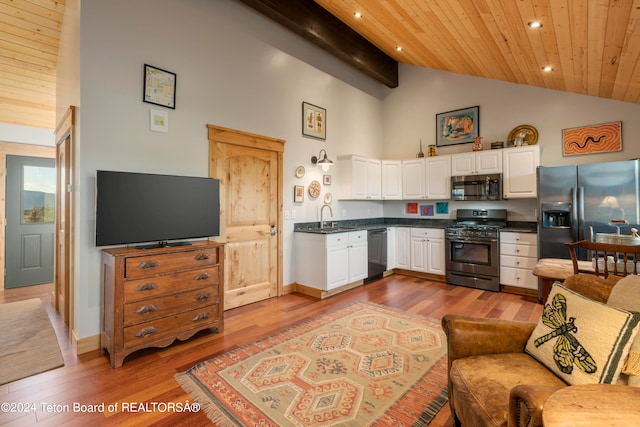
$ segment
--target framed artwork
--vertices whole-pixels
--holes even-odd
[[[472,107],[436,114],[436,146],[445,146],[473,142],[474,138],[479,136],[479,106]]]
[[[162,111],[151,109],[150,112],[150,130],[157,132],[168,132],[168,111]]]
[[[143,101],[153,104],[175,109],[176,87],[176,74],[147,64],[144,64],[144,84]]]
[[[304,102],[302,103],[302,131],[303,135],[324,140],[326,139],[326,109]]]
[[[420,215],[423,216],[434,216],[434,205],[421,205],[420,208]]]
[[[563,129],[563,156],[567,156],[598,153],[622,151],[621,132],[621,121],[595,125],[565,129]]]
[[[304,200],[304,186],[300,185],[296,185],[295,187],[294,185],[294,203],[302,203]]]
[[[418,212],[418,203],[411,202],[406,204],[406,210],[407,214],[417,214]]]
[[[331,175],[323,175],[323,184],[326,185],[331,185]]]

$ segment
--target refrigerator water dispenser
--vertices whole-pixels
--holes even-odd
[[[549,203],[547,204],[542,204],[542,219],[543,227],[554,228],[571,228],[571,203]]]

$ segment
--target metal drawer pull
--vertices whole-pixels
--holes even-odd
[[[158,288],[158,286],[156,283],[150,282],[145,282],[147,283],[142,283],[135,288],[136,291],[150,291]]]
[[[142,314],[142,315],[154,312],[158,310],[157,306],[151,304],[149,305],[142,306],[135,312],[138,314]]]
[[[206,253],[198,253],[200,254],[196,255],[195,260],[201,261],[203,260],[207,260],[211,258],[212,257],[208,254]]]
[[[210,297],[211,296],[209,292],[203,292],[196,295],[196,300],[200,301],[201,302],[208,300]]]
[[[141,262],[137,267],[145,270],[157,267],[161,264],[157,261],[153,260],[151,261],[147,261]]]
[[[158,330],[154,327],[147,327],[142,329],[136,333],[136,337],[142,338],[155,334],[157,331]]]
[[[205,280],[211,277],[209,273],[201,273],[194,277],[194,280]]]
[[[204,313],[200,313],[193,318],[192,321],[196,322],[208,319],[209,317],[209,313],[207,312],[202,312]]]

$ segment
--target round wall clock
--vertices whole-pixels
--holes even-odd
[[[302,178],[305,174],[305,168],[302,166],[298,166],[295,171],[295,176],[298,178]]]
[[[310,184],[308,188],[308,192],[311,198],[316,198],[319,196],[321,190],[321,186],[319,182],[315,180],[310,183]]]

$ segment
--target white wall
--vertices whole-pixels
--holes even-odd
[[[50,146],[54,146],[54,134],[50,129],[36,128],[31,127],[0,123],[0,141],[7,142],[39,145]]]
[[[532,125],[538,130],[542,164],[547,166],[621,160],[640,157],[640,145],[636,141],[640,131],[640,105],[532,87],[401,64],[399,76],[400,85],[396,90],[389,91],[384,101],[384,155],[390,158],[414,157],[419,150],[419,139],[422,138],[425,149],[427,144],[435,144],[435,116],[439,113],[479,105],[480,134],[487,149],[492,141],[506,141],[509,133],[514,127],[523,124]],[[606,154],[562,157],[562,129],[598,124],[612,121],[622,121],[622,137],[623,151]],[[438,155],[471,150],[471,144],[461,144],[448,147],[437,147]]]
[[[487,140],[504,139],[511,128],[522,123],[533,124],[540,132],[544,163],[562,162],[553,136],[560,128],[623,119],[624,138],[631,139],[638,129],[628,122],[639,106],[530,88],[401,65],[399,89],[386,89],[249,8],[233,0],[69,0],[66,8],[80,18],[64,20],[58,88],[65,87],[68,93],[58,93],[58,107],[62,112],[70,104],[78,106],[76,193],[75,298],[76,335],[81,338],[97,335],[100,329],[101,295],[100,250],[94,244],[94,183],[97,169],[207,176],[208,145],[206,123],[286,139],[284,159],[284,211],[291,219],[284,221],[284,283],[291,283],[295,260],[292,248],[294,222],[318,221],[323,194],[328,190],[337,195],[336,170],[331,171],[335,184],[323,189],[320,199],[293,205],[293,186],[322,178],[322,171],[311,166],[309,158],[324,147],[335,162],[337,155],[353,153],[380,158],[414,158],[420,137],[426,143],[433,137],[435,113],[480,104],[481,133]],[[169,115],[169,133],[149,132],[149,110],[163,108],[142,102],[142,71],[145,63],[177,73],[176,110],[166,109]],[[334,220],[401,214],[404,203],[357,202],[333,202]],[[301,137],[301,103],[305,101],[327,108],[327,141],[322,141]],[[517,217],[526,217],[527,202],[514,204]],[[293,172],[299,164],[308,170],[303,179],[296,179]],[[587,117],[575,110],[587,106]],[[631,153],[628,142],[623,155]]]
[[[72,85],[74,77],[80,79],[80,99],[66,102],[78,105],[81,121],[77,143],[79,164],[77,185],[78,205],[75,266],[76,302],[77,336],[81,338],[98,334],[100,327],[101,295],[100,250],[94,244],[94,182],[97,169],[104,169],[199,176],[208,176],[208,147],[206,123],[286,139],[284,159],[284,209],[295,215],[297,221],[317,221],[322,198],[312,202],[307,195],[303,205],[293,205],[293,186],[321,178],[322,172],[310,164],[310,158],[324,147],[333,160],[339,154],[355,152],[370,156],[382,155],[382,91],[379,85],[249,8],[235,1],[185,0],[111,0],[82,0],[80,10],[80,66],[74,67],[74,40],[66,39],[63,62],[71,65],[60,74],[61,85]],[[176,110],[165,109],[169,115],[169,133],[149,132],[149,110],[163,108],[142,102],[142,72],[145,63],[177,73]],[[323,141],[301,137],[303,100],[327,108],[327,140]],[[294,220],[285,221],[284,283],[292,282],[292,245]],[[372,210],[347,204],[343,209],[334,209],[334,217],[359,217]],[[294,177],[296,165],[304,165],[308,172],[302,180]],[[380,217],[383,208],[378,203],[374,213]],[[76,24],[68,22],[71,34]]]

